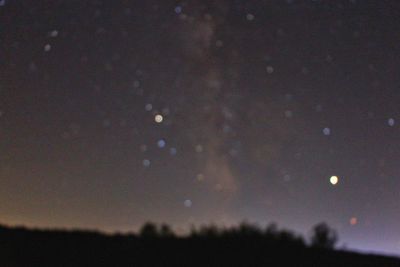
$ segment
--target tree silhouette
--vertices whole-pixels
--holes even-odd
[[[91,231],[33,230],[19,227],[11,228],[0,225],[0,240],[2,245],[0,250],[1,266],[38,266],[42,267],[65,266],[206,266],[324,266],[378,267],[376,266],[395,267],[400,267],[400,258],[371,255],[364,255],[352,252],[325,248],[333,248],[337,238],[336,232],[322,222],[313,228],[312,247],[306,245],[301,237],[288,230],[280,229],[274,224],[263,230],[255,224],[244,223],[233,227],[219,227],[215,225],[203,226],[197,230],[193,227],[191,235],[176,235],[168,225],[159,225],[152,223],[147,223],[140,229],[140,235],[132,234],[107,235],[100,232]]]
[[[159,236],[158,230],[156,225],[154,223],[148,222],[143,225],[139,233],[140,233],[140,236],[146,238],[155,238]]]
[[[159,233],[161,237],[170,238],[175,236],[174,232],[173,231],[170,226],[166,224],[162,224],[160,228],[160,233]]]
[[[336,231],[328,226],[327,224],[322,222],[314,226],[312,232],[311,242],[311,246],[319,248],[329,249],[333,249],[338,239],[338,237]]]

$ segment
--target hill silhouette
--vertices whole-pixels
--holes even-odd
[[[300,236],[290,231],[279,229],[273,223],[264,229],[246,223],[230,228],[219,228],[212,225],[192,229],[191,233],[185,236],[177,236],[168,225],[164,224],[160,226],[152,223],[146,223],[138,234],[119,234],[109,235],[94,231],[42,230],[0,226],[0,266],[16,267],[23,266],[160,266],[332,266],[336,267],[375,266],[400,266],[400,258],[363,254],[352,252],[335,250],[334,246],[337,239],[336,232],[323,223],[315,225],[309,244]]]

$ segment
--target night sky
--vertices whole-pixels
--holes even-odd
[[[220,225],[230,225],[246,220],[264,225],[271,222],[307,235],[314,224],[324,221],[339,232],[340,246],[362,250],[400,254],[400,2],[395,0],[294,0],[270,1],[220,0],[166,1],[44,0],[38,1],[0,0],[0,222],[11,225],[97,229],[108,231],[135,231],[146,221],[167,222],[181,233],[191,226],[213,222]]]

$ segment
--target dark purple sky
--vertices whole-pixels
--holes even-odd
[[[199,1],[155,1],[51,0],[43,1],[0,0],[0,222],[13,225],[94,228],[110,231],[136,230],[144,221],[168,222],[180,231],[191,225],[212,222],[229,225],[245,219],[263,225],[274,222],[307,235],[314,224],[324,220],[339,232],[340,242],[350,248],[400,254],[400,74],[400,2],[395,0],[322,0],[250,1],[239,0]],[[340,180],[335,186],[329,182],[334,174]]]

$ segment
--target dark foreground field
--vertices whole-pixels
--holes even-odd
[[[84,231],[29,230],[21,228],[0,227],[0,266],[12,267],[17,266],[151,266],[317,266],[347,267],[366,266],[400,266],[400,259],[381,256],[361,254],[330,249],[329,240],[325,240],[323,235],[312,245],[307,245],[302,238],[287,231],[278,231],[271,228],[264,231],[248,226],[243,226],[233,229],[222,231],[212,227],[204,228],[193,232],[188,237],[176,237],[168,227],[157,228],[153,225],[146,225],[138,235],[106,235],[101,233]]]

